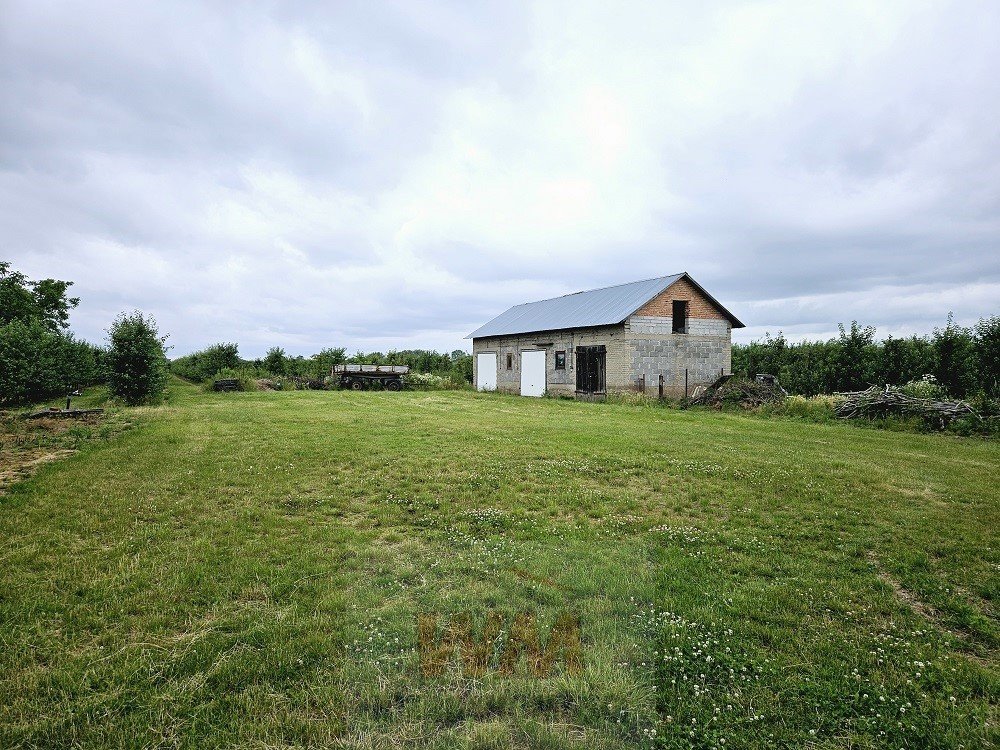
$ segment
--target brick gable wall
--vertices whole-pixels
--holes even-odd
[[[704,319],[727,320],[726,316],[697,289],[685,277],[675,282],[657,296],[645,304],[635,315],[639,316],[672,318],[672,300],[683,300],[688,301],[689,319]]]

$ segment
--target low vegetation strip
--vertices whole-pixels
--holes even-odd
[[[987,748],[996,745],[1000,490],[1000,446],[993,442],[703,411],[670,410],[457,392],[292,391],[216,394],[175,382],[164,406],[146,410],[136,428],[84,445],[72,461],[50,463],[0,497],[0,747],[362,747]]]

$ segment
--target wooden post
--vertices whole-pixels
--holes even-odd
[[[661,372],[658,379],[658,397],[662,400],[664,396],[664,377]]]

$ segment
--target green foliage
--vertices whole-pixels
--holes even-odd
[[[918,379],[909,381],[899,388],[906,394],[915,398],[930,399],[944,399],[948,396],[947,391],[937,380],[933,375],[928,374]]]
[[[44,279],[33,282],[22,273],[11,270],[10,262],[0,262],[0,326],[15,321],[29,324],[35,320],[47,329],[54,332],[66,328],[68,324],[69,311],[79,304],[79,298],[67,298],[67,291],[72,282]]]
[[[57,396],[98,381],[103,373],[103,358],[98,348],[76,339],[66,331],[69,312],[80,300],[65,295],[71,283],[49,279],[32,281],[22,273],[11,270],[10,263],[0,261],[0,404],[10,405],[36,402]]]
[[[176,359],[171,364],[171,372],[189,380],[203,382],[225,367],[241,371],[245,377],[253,379],[289,379],[323,381],[330,376],[333,366],[341,364],[407,365],[412,373],[432,374],[460,384],[471,384],[473,367],[471,355],[461,350],[456,350],[448,354],[427,350],[411,350],[365,353],[360,351],[349,357],[343,347],[325,348],[310,357],[300,355],[290,356],[280,347],[271,347],[263,359],[243,360],[239,358],[237,344],[218,344],[205,350]],[[292,380],[282,380],[282,384],[294,389],[295,385]]]
[[[989,397],[994,398],[1000,397],[1000,316],[981,319],[975,328],[975,356],[978,382],[984,394]]]
[[[264,369],[268,372],[274,375],[286,375],[288,368],[288,364],[285,352],[282,347],[272,347],[267,352],[262,364]]]
[[[241,365],[234,367],[224,367],[203,380],[203,386],[206,391],[214,391],[214,384],[216,380],[236,379],[239,383],[239,389],[242,391],[254,391],[258,390],[257,379],[260,376],[256,369],[251,366]]]
[[[311,358],[306,372],[301,374],[305,377],[309,377],[316,380],[322,380],[326,377],[329,376],[334,365],[343,364],[346,360],[345,358],[346,352],[344,348],[325,348]]]
[[[861,327],[856,321],[852,321],[848,332],[842,324],[839,325],[839,337],[835,350],[834,367],[842,386],[837,390],[856,390],[864,388],[872,375],[876,358],[876,350],[874,346],[875,329],[869,326]]]
[[[781,333],[745,345],[735,344],[732,350],[732,373],[750,377],[762,372],[776,375],[785,389],[791,393],[808,396],[863,389],[874,384],[900,385],[920,380],[926,375],[932,375],[949,396],[966,399],[978,392],[997,393],[1000,368],[1000,318],[985,319],[973,330],[956,325],[950,313],[946,325],[927,337],[889,338],[876,342],[874,328],[853,322],[848,329],[842,325],[837,339],[789,344]]]
[[[451,353],[452,369],[453,377],[457,376],[470,385],[473,381],[473,359],[472,355],[461,350],[455,350]]]
[[[834,412],[837,401],[836,397],[821,395],[808,397],[793,395],[779,403],[766,405],[760,409],[766,412],[770,410],[774,413],[782,416],[795,418],[818,423],[833,421],[835,417]]]
[[[164,346],[167,337],[159,334],[155,320],[137,311],[130,314],[121,314],[113,323],[109,332],[109,347],[107,356],[108,382],[110,393],[131,405],[154,402],[161,397],[166,387],[168,367]]]
[[[38,402],[56,396],[63,396],[73,390],[96,382],[100,376],[99,349],[74,338],[71,334],[53,330],[38,319],[28,321],[14,320],[0,326],[0,404],[11,405]]]
[[[202,350],[173,360],[170,364],[170,371],[179,376],[192,381],[202,381],[211,377],[216,373],[225,368],[239,368],[242,364],[238,352],[238,345],[234,343],[219,343]]]
[[[405,383],[407,388],[413,390],[467,390],[471,388],[470,384],[462,379],[449,376],[430,373],[412,372],[405,377]]]
[[[450,378],[459,382],[471,383],[473,369],[472,356],[461,350],[455,350],[449,354],[428,350],[391,350],[387,353],[375,352],[366,353],[359,351],[345,362],[352,364],[395,365],[408,366],[413,373],[430,373]]]
[[[953,314],[949,313],[945,327],[933,330],[932,341],[935,356],[933,373],[946,392],[958,398],[966,398],[975,388],[975,370],[974,343],[972,334],[968,329],[954,323]]]

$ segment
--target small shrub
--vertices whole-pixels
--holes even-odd
[[[284,350],[280,347],[272,347],[267,352],[262,364],[264,370],[273,375],[280,376],[286,374],[288,369],[288,361]]]
[[[948,398],[948,394],[946,390],[932,374],[925,374],[921,378],[909,381],[899,388],[907,395],[915,398],[932,399],[943,399]]]
[[[407,388],[414,390],[471,390],[471,385],[463,380],[454,377],[438,375],[430,373],[410,373],[405,378],[405,384]]]

